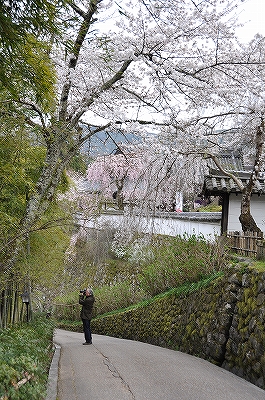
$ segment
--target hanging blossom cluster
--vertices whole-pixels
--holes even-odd
[[[120,187],[122,188],[124,196],[127,200],[135,189],[133,183],[138,179],[143,168],[143,164],[144,160],[138,155],[129,153],[120,154],[103,156],[98,157],[88,168],[86,177],[90,184],[92,191],[103,191],[106,197],[112,197],[113,193]]]
[[[201,171],[201,163],[199,159],[194,158],[191,167],[190,163],[193,158],[180,155],[176,152],[169,152],[167,147],[160,145],[160,150],[155,152],[144,144],[140,144],[134,147],[133,154],[130,148],[123,147],[123,154],[112,155],[97,157],[93,163],[89,165],[86,177],[90,185],[90,192],[101,192],[101,199],[111,200],[114,194],[119,190],[124,202],[132,208],[147,207],[151,210],[175,211],[176,193],[181,192],[190,195],[194,195],[193,191],[198,192],[198,187],[202,180]]]

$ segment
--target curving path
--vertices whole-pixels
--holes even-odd
[[[54,341],[61,346],[60,354],[58,380],[58,400],[206,400],[265,400],[265,391],[238,377],[227,371],[199,358],[179,352],[139,342],[98,335],[93,335],[93,345],[83,346],[83,334],[57,329],[55,335]]]

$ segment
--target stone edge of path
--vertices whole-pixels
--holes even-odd
[[[54,344],[54,353],[50,367],[49,372],[48,378],[47,391],[46,400],[56,400],[57,398],[57,394],[58,376],[59,360],[60,358],[61,346],[55,343]]]

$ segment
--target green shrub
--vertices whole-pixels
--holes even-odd
[[[106,285],[99,289],[95,290],[96,301],[95,304],[95,314],[99,315],[118,309],[125,308],[132,304],[139,302],[144,296],[144,295],[139,288],[132,285],[130,281],[125,281],[112,286]]]
[[[48,373],[53,352],[52,348],[52,344],[54,324],[52,320],[48,320],[39,314],[32,322],[7,329],[0,330],[0,397],[16,400],[32,400],[36,399],[40,400],[45,398]],[[17,383],[26,377],[31,377],[27,382],[18,388]]]
[[[140,276],[140,286],[148,295],[152,296],[183,284],[187,282],[195,282],[205,277],[218,270],[223,263],[223,258],[218,247],[218,243],[210,243],[202,236],[198,237],[191,235],[183,238],[179,236],[175,237],[169,237],[163,238],[159,237],[152,243],[153,261],[144,267]]]
[[[94,290],[96,300],[94,315],[99,315],[119,309],[125,308],[131,305],[186,283],[199,281],[225,267],[225,253],[224,245],[219,241],[211,243],[202,236],[198,237],[191,235],[172,237],[158,235],[151,237],[141,237],[133,238],[131,243],[127,243],[126,251],[121,259],[108,259],[92,267],[84,278],[84,283],[81,288],[91,286]],[[80,319],[80,307],[78,303],[78,292],[68,292],[57,298],[59,305],[54,308],[55,316],[58,320],[67,320],[71,321]]]
[[[95,298],[96,300],[94,306],[93,315],[95,316],[99,315],[118,309],[125,308],[142,300],[144,295],[139,288],[131,283],[131,282],[127,280],[111,285],[104,285],[101,287],[94,290]],[[77,304],[78,298],[75,292],[72,303],[70,300],[70,304],[63,304],[55,305],[54,310],[54,317],[59,321],[63,320],[74,321],[80,319],[80,315],[81,305]]]

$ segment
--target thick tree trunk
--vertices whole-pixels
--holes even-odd
[[[250,211],[251,193],[247,192],[242,194],[241,209],[241,213],[239,217],[243,232],[249,231],[261,233],[261,230],[257,225],[253,217],[252,216]]]
[[[261,229],[257,225],[255,221],[250,212],[251,196],[253,189],[258,178],[258,175],[260,171],[261,157],[262,159],[264,140],[264,122],[262,118],[261,125],[257,127],[256,135],[256,139],[255,143],[256,147],[255,159],[252,174],[251,172],[250,178],[246,186],[242,192],[241,213],[239,219],[242,226],[242,229],[244,232],[249,231],[257,232],[261,232]]]

